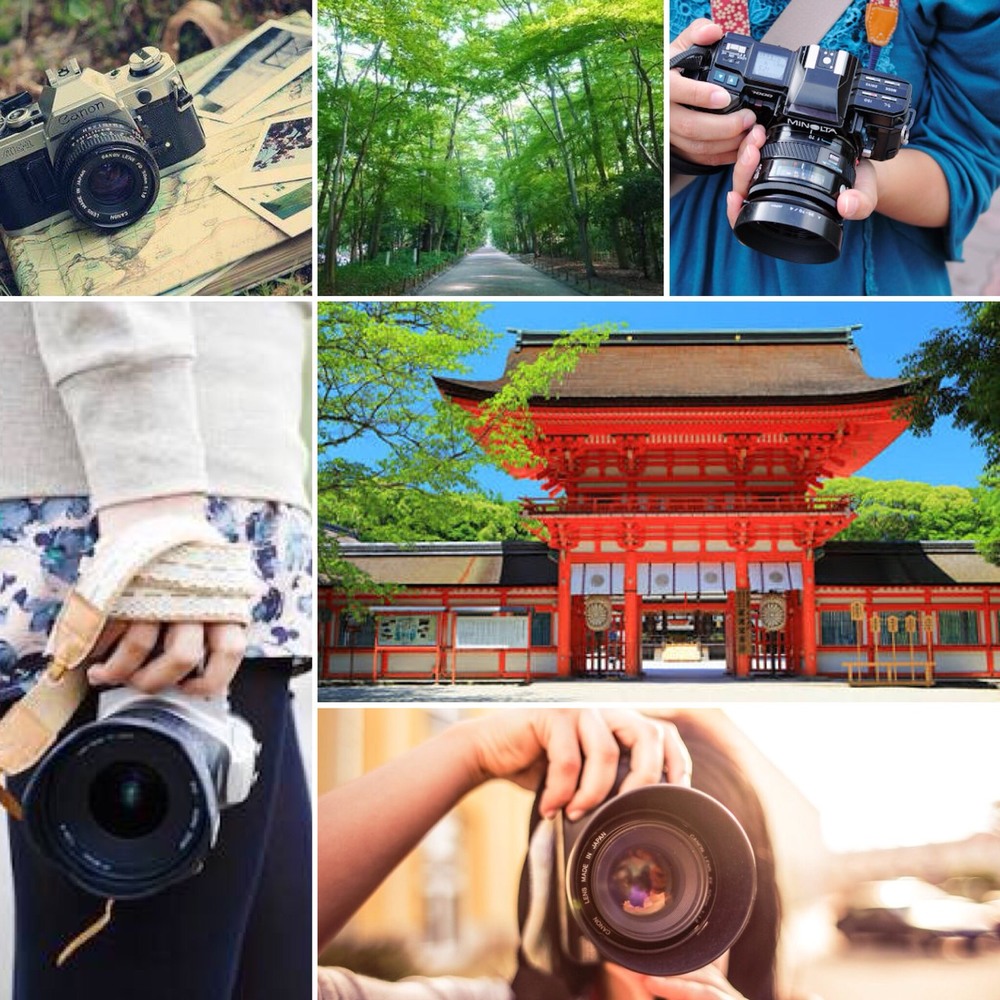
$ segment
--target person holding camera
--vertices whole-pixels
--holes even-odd
[[[583,996],[605,1000],[776,1000],[775,965],[780,907],[771,845],[761,804],[735,754],[709,725],[683,713],[659,720],[622,709],[539,709],[499,710],[457,724],[388,764],[326,794],[319,802],[317,891],[319,946],[323,947],[432,826],[474,788],[490,779],[505,778],[537,793],[518,904],[521,932],[518,971],[510,985],[496,980],[419,979],[388,984],[339,969],[319,969],[321,1000],[570,1000]],[[732,946],[701,967],[673,965],[688,971],[669,975],[650,974],[609,960],[589,961],[566,951],[559,897],[565,880],[548,837],[554,823],[569,829],[606,801],[613,815],[617,798],[658,786],[664,779],[673,786],[700,789],[728,811],[746,835],[746,869],[756,871],[756,894],[739,919]],[[662,910],[663,873],[650,880],[659,894],[641,891],[642,879],[656,868],[639,860],[632,874],[633,912],[652,899],[649,911]],[[611,837],[597,836],[585,842],[622,843]],[[630,853],[631,862],[648,853],[634,848]],[[676,919],[677,907],[671,902],[667,919]],[[703,803],[707,796],[688,791],[687,795]]]
[[[111,996],[125,1000],[305,997],[311,989],[310,803],[290,709],[289,678],[307,665],[310,653],[312,525],[305,488],[308,458],[300,429],[310,310],[292,303],[250,300],[243,302],[74,302],[0,305],[4,349],[0,447],[0,695],[13,716],[46,667],[46,646],[61,609],[89,579],[89,594],[110,583],[87,576],[123,564],[163,529],[208,542],[201,548],[178,549],[183,557],[135,587],[141,610],[107,625],[96,652],[81,667],[92,690],[60,735],[63,746],[80,736],[99,712],[97,691],[129,688],[128,709],[154,742],[166,740],[205,782],[216,813],[236,785],[242,788],[217,828],[204,831],[206,854],[179,878],[154,871],[140,893],[121,893],[109,924],[75,949],[60,950],[94,922],[111,890],[96,895],[80,887],[86,863],[62,837],[59,866],[37,849],[47,835],[60,844],[45,809],[31,823],[12,817],[9,827],[15,890],[14,1000],[63,996]],[[79,753],[51,807],[79,806],[76,820],[114,859],[98,872],[109,885],[122,885],[151,862],[144,846],[164,830],[166,872],[184,843],[167,835],[185,821],[157,751],[143,764],[133,751],[93,775]],[[165,622],[156,616],[171,581],[191,603]],[[7,780],[8,792],[21,801],[59,747],[40,766]],[[119,731],[108,718],[106,736],[87,747],[97,760]],[[204,586],[206,568],[221,558],[221,587]],[[216,614],[224,601],[241,606]]]
[[[671,60],[699,45],[713,51],[727,31],[793,50],[816,43],[829,50],[844,50],[858,59],[857,79],[864,90],[864,73],[871,70],[907,81],[912,87],[913,120],[908,144],[888,159],[860,158],[852,184],[834,183],[828,224],[844,228],[838,256],[823,263],[805,263],[790,250],[791,260],[742,245],[732,232],[762,163],[777,178],[774,161],[788,153],[757,118],[751,93],[730,113],[717,113],[734,103],[723,73],[717,82],[692,78],[679,68],[670,73],[671,187],[671,294],[686,295],[949,295],[946,261],[962,259],[962,243],[1000,185],[1000,106],[995,85],[995,60],[986,55],[1000,47],[1000,23],[993,5],[981,0],[939,3],[928,0],[840,0],[832,4],[798,0],[723,3],[688,0],[671,4]],[[800,155],[819,164],[836,153],[838,140],[854,141],[845,122],[832,132],[806,115],[797,123],[806,139]]]

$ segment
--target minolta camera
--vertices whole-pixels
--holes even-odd
[[[51,749],[35,769],[22,801],[26,830],[35,847],[79,887],[97,896],[127,900],[148,896],[199,872],[218,836],[221,810],[245,800],[254,784],[259,747],[247,722],[229,711],[227,698],[192,697],[174,689],[150,697],[126,686],[105,691],[99,698],[97,720],[76,729]]]
[[[740,937],[749,919],[756,894],[756,868],[750,840],[734,816],[714,798],[691,788],[666,784],[652,785],[617,794],[630,764],[624,754],[612,794],[600,807],[576,821],[557,820],[555,835],[555,879],[563,882],[552,887],[558,911],[561,952],[575,964],[596,964],[605,959],[647,975],[681,975],[712,963]]]
[[[711,47],[694,46],[671,60],[671,69],[678,68],[684,76],[716,84],[729,91],[733,99],[719,114],[749,107],[768,131],[761,159],[734,229],[741,242],[756,250],[795,262],[826,263],[839,257],[844,223],[835,206],[840,192],[855,184],[855,167],[859,158],[890,160],[908,140],[913,118],[910,84],[901,79],[862,68],[857,58],[848,52],[809,45],[794,51],[730,32]]]
[[[154,47],[146,47],[132,54],[127,65],[103,75],[92,69],[81,69],[75,59],[46,74],[47,81],[36,104],[23,92],[0,102],[0,224],[10,235],[31,232],[72,215],[95,228],[111,230],[126,226],[141,218],[157,199],[160,174],[179,169],[205,147],[205,136],[191,97],[172,59]]]

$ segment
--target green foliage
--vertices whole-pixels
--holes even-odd
[[[938,419],[949,415],[956,427],[970,430],[975,440],[986,449],[988,466],[1000,465],[1000,302],[966,302],[959,305],[962,320],[954,326],[935,330],[918,348],[903,359],[902,377],[913,380],[918,384],[918,390],[908,409],[912,430],[918,435],[928,435]]]
[[[398,294],[422,278],[431,274],[457,257],[453,252],[421,253],[418,263],[414,264],[411,251],[403,251],[387,264],[382,260],[346,265],[338,269],[338,290],[340,295],[389,295]]]
[[[650,278],[662,277],[662,201],[650,212],[650,197],[662,186],[663,6],[651,0],[630,0],[626,3],[506,0],[429,0],[321,0],[318,13],[321,30],[318,148],[321,178],[320,219],[327,264],[320,291],[346,294],[343,258],[353,265],[393,248],[461,253],[489,241],[502,249],[575,255],[586,263],[596,251],[614,252],[621,266],[637,265]]]
[[[482,322],[483,303],[434,301],[345,303],[325,301],[318,306],[318,424],[320,520],[355,534],[363,540],[499,540],[523,535],[515,506],[481,492],[476,475],[484,462],[499,461],[514,465],[526,458],[525,435],[532,432],[526,413],[527,400],[551,393],[582,352],[595,349],[608,332],[605,328],[574,331],[530,365],[524,365],[479,420],[442,398],[433,383],[433,375],[467,375],[470,359],[487,352],[499,336]],[[320,547],[321,572],[350,594],[372,587],[343,557],[335,535],[327,532]]]
[[[972,489],[954,486],[940,486],[899,480],[877,481],[862,477],[830,479],[824,483],[819,495],[853,495],[857,519],[836,537],[839,541],[977,540],[981,554],[991,562],[1000,562],[1000,494],[997,477],[985,477],[980,487]]]

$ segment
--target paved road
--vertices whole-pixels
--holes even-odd
[[[916,688],[850,688],[845,682],[820,680],[810,681],[782,678],[755,678],[743,681],[711,679],[701,681],[672,679],[618,680],[536,681],[529,685],[513,682],[467,682],[434,684],[326,685],[319,687],[320,702],[421,702],[426,701],[457,702],[627,702],[631,703],[668,702],[672,704],[742,702],[786,702],[801,701],[838,702],[893,702],[1000,701],[1000,691],[995,686]]]
[[[574,296],[579,294],[566,284],[545,275],[531,267],[492,247],[483,247],[469,254],[456,265],[433,279],[421,288],[418,294],[422,296],[466,296],[470,297],[509,296],[525,297],[546,296]]]
[[[953,295],[1000,295],[1000,192],[996,192],[989,211],[982,215],[964,245],[964,263],[949,263],[949,273],[951,278]]]

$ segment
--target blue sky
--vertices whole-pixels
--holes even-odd
[[[906,302],[811,302],[627,302],[590,299],[579,302],[500,301],[490,305],[481,318],[493,329],[566,330],[590,323],[623,322],[630,328],[644,330],[835,327],[863,324],[854,335],[867,371],[872,377],[896,377],[902,356],[917,347],[933,328],[954,324],[959,312],[954,301]],[[949,423],[941,420],[930,437],[918,438],[907,432],[858,474],[878,479],[907,479],[938,484],[976,486],[985,458],[966,432],[953,429]],[[502,372],[505,356],[516,338],[506,332],[490,356],[475,360],[473,378],[493,378]],[[538,493],[533,483],[513,480],[502,474],[484,469],[482,484],[511,498]]]

